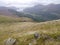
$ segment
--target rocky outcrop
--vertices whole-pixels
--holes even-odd
[[[14,45],[16,43],[16,39],[10,38],[9,38],[4,41],[4,45]]]

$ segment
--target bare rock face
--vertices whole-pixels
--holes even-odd
[[[9,38],[4,41],[4,45],[14,45],[16,43],[16,39],[10,38]]]

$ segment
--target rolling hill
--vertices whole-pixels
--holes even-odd
[[[24,9],[25,14],[26,13],[35,14],[36,16],[36,18],[34,18],[38,21],[43,20],[44,21],[53,20],[60,19],[60,4],[53,4],[43,5],[40,4],[36,5],[32,7]]]
[[[4,24],[2,23],[2,24],[0,24],[0,45],[4,45],[4,41],[5,39],[12,38],[16,39],[18,43],[16,45],[28,45],[34,39],[34,34],[37,32],[40,34],[44,35],[44,36],[50,35],[47,37],[52,36],[50,38],[44,41],[44,37],[43,38],[40,38],[37,40],[37,45],[57,45],[60,44],[60,39],[56,38],[59,37],[60,34],[60,20],[53,20],[53,21],[41,22],[41,23],[37,23],[35,22],[34,24],[33,22],[17,22],[17,23],[6,23],[6,24],[5,23]],[[50,39],[51,38],[51,39]]]
[[[18,12],[16,8],[12,9],[14,8],[8,7],[0,7],[0,15],[2,15],[11,17],[15,18],[14,17],[20,18],[18,17],[22,18],[21,17],[29,18],[35,21],[36,22],[42,22],[47,21],[60,19],[60,4],[51,4],[45,5],[37,4],[39,5],[35,5],[35,6],[24,9],[23,12]]]
[[[21,15],[25,14],[24,15],[26,14],[22,13],[21,13],[17,11],[18,10],[10,7],[4,7],[0,6],[0,23],[8,22],[12,23],[10,22],[25,22],[29,21],[27,22],[33,21],[33,19],[26,17],[22,16],[18,16],[18,14]]]
[[[6,7],[0,6],[0,15],[4,15],[9,16],[17,17],[17,16],[13,14],[10,10],[15,11],[13,9]]]
[[[22,22],[33,22],[33,20],[29,18],[25,17],[13,17],[4,15],[0,15],[0,23],[11,23]]]
[[[42,22],[47,21],[60,19],[60,4],[51,4],[45,5],[37,4],[39,5],[35,5],[35,6],[24,9],[23,12],[18,12],[16,8],[12,9],[14,8],[8,7],[0,7],[0,15],[2,15],[11,17],[15,18],[14,17],[20,18],[18,17],[22,18],[21,17],[29,18],[35,21],[36,22]]]

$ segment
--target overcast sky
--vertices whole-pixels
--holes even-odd
[[[56,3],[60,3],[60,0],[0,0],[0,6],[5,6],[3,5],[8,6],[13,6],[22,8],[32,6],[36,4],[40,4],[38,3],[43,4]]]

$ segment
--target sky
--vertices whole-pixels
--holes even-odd
[[[30,7],[37,4],[46,4],[53,3],[60,4],[60,0],[0,0],[0,6],[6,6],[11,7],[9,6],[15,7],[13,6],[21,8]]]

